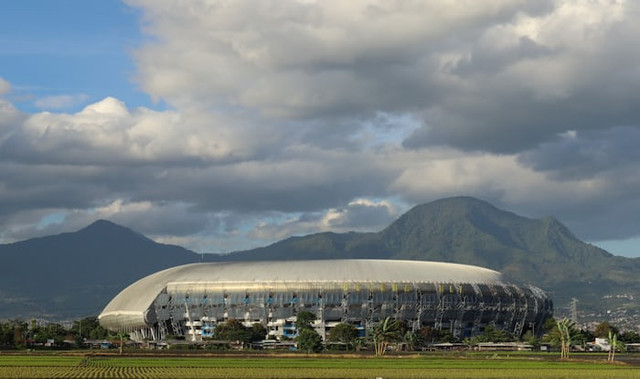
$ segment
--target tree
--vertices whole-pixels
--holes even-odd
[[[364,345],[365,347],[366,345],[366,339],[362,337],[359,337],[354,340],[353,344],[356,351],[360,351]]]
[[[300,331],[305,328],[312,329],[312,325],[313,323],[316,319],[316,315],[308,311],[302,311],[298,312],[296,319],[295,324],[294,324],[297,330]]]
[[[594,338],[593,333],[586,329],[575,330],[575,334],[572,339],[573,344],[582,346],[585,351],[587,348],[587,343],[594,340]]]
[[[521,341],[522,341],[530,345],[532,345],[535,350],[538,350],[540,346],[540,339],[538,338],[534,335],[532,330],[527,330],[521,337]]]
[[[122,355],[123,353],[124,346],[125,342],[125,338],[127,340],[129,339],[129,335],[123,331],[119,331],[114,335],[112,335],[107,338],[113,343],[118,343],[119,347],[119,354]]]
[[[417,333],[411,330],[407,330],[404,335],[404,341],[407,345],[408,350],[412,351],[417,349],[418,347],[422,345],[422,342],[419,333]]]
[[[334,342],[338,342],[346,344],[348,350],[354,345],[354,341],[358,338],[358,331],[354,325],[346,323],[338,323],[331,331],[329,337],[329,341]]]
[[[558,322],[558,328],[560,336],[561,342],[561,358],[569,358],[570,351],[572,342],[572,330],[574,326],[574,322],[566,318]]]
[[[15,320],[10,320],[4,323],[0,323],[0,346],[9,347],[11,348],[16,347],[21,347],[26,342],[28,331],[28,324],[18,319],[13,319]]]
[[[439,330],[432,327],[427,326],[423,326],[418,330],[419,340],[423,343],[433,343],[437,341],[438,341],[442,334]]]
[[[623,342],[628,343],[640,343],[640,334],[634,331],[625,331],[620,335],[618,339]]]
[[[560,347],[561,351],[561,359],[565,359],[569,358],[570,350],[575,337],[578,332],[575,327],[575,323],[568,318],[564,318],[564,319],[556,321],[556,325],[554,329],[549,332],[547,337],[551,343],[555,346]]]
[[[607,362],[613,362],[615,358],[615,354],[616,350],[624,350],[625,348],[625,344],[620,341],[618,341],[618,335],[610,330],[608,335],[608,339],[610,347],[607,360],[609,361]]]
[[[456,337],[449,331],[441,331],[438,340],[439,343],[449,343],[454,342],[456,341]]]
[[[251,333],[251,341],[259,341],[265,339],[267,335],[267,329],[260,323],[253,323],[250,331]]]
[[[505,331],[500,329],[496,329],[493,325],[488,325],[485,329],[483,334],[476,336],[477,342],[504,342],[513,340],[513,336],[509,333]]]
[[[0,346],[5,347],[9,347],[13,346],[13,331],[9,323],[4,323],[0,322]]]
[[[544,334],[546,334],[550,333],[555,329],[557,328],[557,321],[554,317],[550,317],[546,319],[541,328]]]
[[[296,339],[298,343],[298,348],[307,352],[308,353],[314,352],[318,352],[322,350],[322,339],[320,335],[314,330],[309,327],[304,327],[299,330],[299,334]]]
[[[391,343],[399,341],[402,337],[400,330],[400,325],[397,320],[392,320],[389,316],[386,319],[378,323],[374,328],[372,332],[372,335],[374,346],[376,356],[381,356],[385,353],[387,346]]]
[[[619,332],[617,328],[613,326],[608,322],[607,321],[603,321],[596,325],[593,335],[598,338],[607,338],[611,333],[616,334]]]
[[[247,343],[252,341],[252,332],[247,328],[239,321],[235,319],[230,319],[225,322],[217,326],[213,334],[213,339],[227,341],[234,341],[247,342]]]
[[[9,340],[14,347],[23,347],[25,344],[28,337],[28,323],[25,322],[19,319],[15,319],[7,321],[7,333],[10,333]]]
[[[57,346],[61,345],[64,340],[65,336],[67,335],[67,331],[61,324],[57,323],[50,323],[45,327],[41,329],[41,333],[45,334],[44,335],[45,339],[54,341],[54,345]]]
[[[69,331],[73,334],[77,341],[82,342],[83,339],[88,339],[99,340],[106,339],[109,335],[109,331],[101,326],[98,321],[97,317],[87,317],[77,321],[73,321],[75,322]]]

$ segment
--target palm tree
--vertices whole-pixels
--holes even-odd
[[[569,358],[570,351],[572,343],[577,331],[575,328],[575,323],[567,318],[557,321],[554,330],[551,331],[550,336],[550,340],[555,346],[560,346],[561,352],[561,359],[565,359]]]
[[[397,320],[392,320],[389,316],[385,320],[377,324],[374,328],[372,334],[375,352],[376,356],[381,356],[384,354],[389,343],[397,341],[401,339],[400,332],[399,324]]]
[[[412,351],[416,349],[419,343],[419,336],[413,331],[409,330],[405,333],[404,340],[407,345],[408,350]]]
[[[618,341],[617,337],[618,337],[617,333],[612,333],[611,329],[608,334],[609,340],[610,348],[607,360],[609,362],[613,362],[615,358],[615,355],[616,349],[623,350],[625,349],[625,344],[620,341]]]

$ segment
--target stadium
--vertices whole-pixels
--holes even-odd
[[[542,290],[533,286],[518,284],[505,278],[499,272],[475,266],[439,262],[382,260],[318,260],[314,261],[286,261],[199,263],[170,268],[150,275],[134,283],[119,293],[105,308],[99,316],[100,325],[108,329],[128,333],[133,340],[161,341],[170,335],[181,336],[195,342],[211,337],[217,324],[229,319],[238,319],[248,326],[254,323],[264,324],[270,336],[278,338],[296,336],[294,324],[297,313],[304,310],[314,313],[317,318],[314,327],[324,339],[337,323],[352,323],[364,334],[372,325],[388,317],[404,320],[414,330],[427,326],[450,333],[459,339],[481,334],[488,325],[520,336],[525,330],[540,331],[545,320],[552,315],[552,302]]]

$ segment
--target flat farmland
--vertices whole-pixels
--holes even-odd
[[[402,356],[393,356],[378,358],[364,356],[346,357],[321,355],[313,356],[297,355],[289,356],[267,355],[260,356],[228,355],[187,356],[143,355],[138,356],[96,355],[12,355],[0,354],[0,377],[5,378],[237,378],[439,378],[633,378],[640,377],[640,367],[627,363],[607,364],[602,357],[560,361],[546,354],[532,355],[441,355],[433,354]]]

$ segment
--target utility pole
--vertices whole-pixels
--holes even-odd
[[[573,297],[570,303],[570,307],[571,319],[576,325],[578,324],[578,320],[577,309],[578,299]]]

